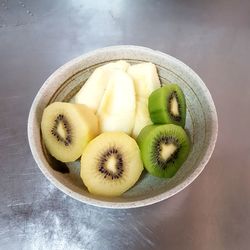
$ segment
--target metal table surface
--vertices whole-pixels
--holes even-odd
[[[0,198],[0,249],[137,249],[190,249],[194,250],[243,249],[250,249],[250,147],[249,138],[250,78],[249,69],[250,47],[250,2],[233,0],[176,0],[160,1],[126,0],[107,1],[47,0],[43,1],[21,0],[0,0],[0,7]],[[204,171],[193,184],[180,193],[166,201],[148,207],[126,210],[114,210],[98,208],[83,204],[67,196],[53,186],[43,175],[33,159],[28,145],[26,129],[28,112],[34,97],[44,81],[54,70],[72,58],[96,48],[118,44],[132,44],[146,46],[171,54],[191,66],[202,78],[211,92],[217,108],[219,120],[219,135],[214,154]]]

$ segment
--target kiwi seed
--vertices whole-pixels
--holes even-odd
[[[155,141],[153,146],[155,150],[153,150],[151,156],[152,162],[158,163],[155,165],[165,170],[167,167],[169,162],[174,162],[174,160],[178,157],[178,153],[180,145],[178,139],[174,137],[170,136],[159,136]],[[176,146],[176,150],[171,154],[171,156],[166,159],[164,159],[161,157],[162,145],[170,145],[168,144],[172,144]]]
[[[72,141],[72,138],[70,132],[70,126],[68,122],[64,116],[65,115],[59,114],[54,121],[54,125],[51,131],[52,135],[56,137],[57,141],[61,141],[65,146],[69,146]],[[65,138],[64,138],[59,134],[57,130],[60,123],[62,123],[63,126],[67,134]]]
[[[139,147],[141,150],[141,154],[144,165],[148,172],[153,175],[158,177],[169,178],[173,177],[187,158],[191,147],[189,138],[185,130],[180,126],[173,124],[167,124],[163,125],[149,125],[143,128],[138,137],[137,140]]]
[[[168,99],[168,103],[167,108],[168,106],[168,111],[172,119],[178,122],[182,121],[181,120],[181,110],[179,101],[178,96],[176,91],[173,91],[170,95]],[[172,111],[172,106],[174,98],[176,99],[178,107],[178,115],[174,114]]]
[[[122,156],[116,148],[110,148],[101,155],[100,159],[99,170],[104,176],[104,178],[117,179],[119,179],[121,176],[122,178],[123,168],[123,161]],[[114,157],[115,159],[115,166],[116,170],[115,172],[110,170],[106,167],[106,165],[111,157]]]
[[[80,175],[85,186],[86,186],[90,193],[100,196],[112,197],[121,195],[134,185],[139,178],[143,170],[143,165],[139,148],[135,140],[124,132],[104,132],[88,143],[88,145],[83,149],[81,160],[81,168]]]

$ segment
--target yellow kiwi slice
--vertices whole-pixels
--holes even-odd
[[[123,132],[105,132],[100,135],[91,141],[85,148],[81,158],[81,177],[89,192],[101,196],[119,196],[133,186],[137,181],[142,173],[143,167],[139,148],[135,140]]]
[[[76,104],[60,102],[55,102],[46,107],[43,113],[41,125],[42,135],[45,145],[50,154],[58,160],[64,162],[69,162],[74,161],[80,157],[86,144],[97,135],[98,131],[98,120],[95,114],[87,106],[80,104]]]

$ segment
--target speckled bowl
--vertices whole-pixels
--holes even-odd
[[[182,62],[168,55],[161,52],[142,47],[132,46],[114,46],[100,49],[81,56],[67,63],[54,72],[45,82],[34,99],[30,112],[28,122],[28,135],[30,147],[34,158],[44,175],[57,187],[65,193],[82,202],[101,207],[118,208],[129,208],[145,206],[161,201],[170,197],[179,192],[189,185],[201,173],[211,156],[216,142],[218,129],[217,115],[214,103],[208,89],[196,73]],[[160,79],[162,84],[169,83],[177,83],[185,93],[187,105],[187,116],[186,129],[190,135],[193,145],[192,149],[187,160],[174,177],[170,179],[163,179],[154,177],[144,172],[137,184],[127,192],[120,197],[114,198],[107,198],[97,197],[89,193],[79,177],[79,162],[64,165],[51,159],[43,144],[40,131],[40,124],[43,111],[46,106],[55,101],[69,101],[81,87],[96,67],[101,65],[118,59],[122,59],[126,60],[130,63],[150,62],[154,63],[157,67]]]

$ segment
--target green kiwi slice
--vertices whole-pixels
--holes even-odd
[[[185,126],[186,116],[186,103],[184,94],[180,87],[176,84],[168,84],[163,87],[158,89],[151,93],[149,97],[148,107],[151,119],[153,123],[158,124],[174,124],[179,125],[183,127]]]
[[[137,139],[138,144],[141,151],[141,156],[145,167],[149,173],[155,176],[167,178],[173,177],[187,158],[190,150],[190,141],[185,131],[182,127],[172,124],[167,124],[165,125],[150,125],[145,127],[140,133]]]

